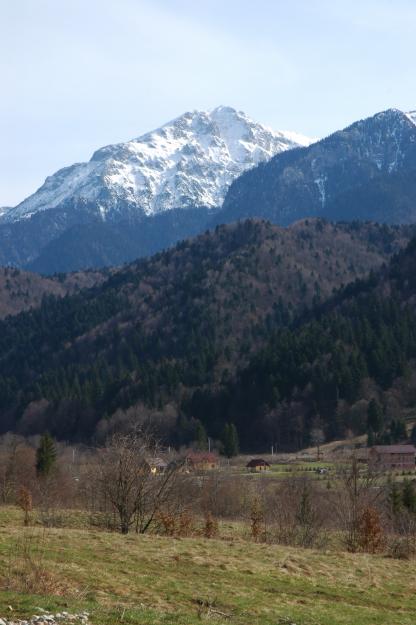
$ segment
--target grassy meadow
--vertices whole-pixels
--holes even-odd
[[[3,507],[0,511],[0,616],[9,614],[10,605],[15,616],[26,617],[42,610],[90,610],[92,625],[196,625],[202,623],[246,625],[282,625],[292,623],[299,625],[414,625],[416,609],[416,573],[414,563],[378,556],[330,551],[326,552],[255,543],[244,539],[243,532],[231,533],[229,528],[221,527],[222,539],[178,538],[131,534],[127,536],[88,528],[83,518],[74,513],[66,515],[67,526],[57,529],[44,529],[38,526],[23,528],[20,511]]]

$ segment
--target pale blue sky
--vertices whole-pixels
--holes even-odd
[[[245,111],[253,118],[276,129],[294,130],[313,136],[323,136],[355,120],[387,108],[416,109],[415,67],[416,61],[416,2],[412,0],[221,0],[0,0],[0,205],[15,205],[42,184],[45,177],[63,166],[89,158],[94,150],[103,145],[132,138],[160,125],[189,109],[209,109],[223,103]]]

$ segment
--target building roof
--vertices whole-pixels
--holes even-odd
[[[270,464],[268,462],[261,458],[254,458],[247,463],[246,467],[248,468],[252,468],[258,466],[270,466]]]
[[[387,453],[402,454],[411,453],[416,454],[416,449],[413,445],[399,444],[395,445],[381,445],[375,446],[371,449],[379,453]]]

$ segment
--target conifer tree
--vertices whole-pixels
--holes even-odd
[[[49,475],[56,461],[56,449],[52,438],[49,433],[45,433],[41,438],[39,446],[36,453],[36,471],[38,476],[45,476]]]
[[[198,420],[196,426],[196,430],[195,435],[197,446],[199,450],[206,450],[208,446],[208,438],[207,433],[202,423]]]
[[[231,423],[226,423],[222,435],[222,441],[224,454],[229,458],[238,455],[239,451],[239,444],[238,433],[235,424]]]
[[[367,447],[373,447],[375,443],[375,436],[373,431],[370,427],[367,433]]]

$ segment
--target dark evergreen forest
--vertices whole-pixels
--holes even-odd
[[[89,441],[135,414],[156,420],[163,440],[175,445],[190,444],[197,439],[202,428],[212,438],[221,438],[224,429],[235,425],[242,450],[267,449],[271,443],[282,449],[297,449],[312,442],[314,429],[322,430],[327,440],[365,431],[381,440],[393,439],[399,422],[411,404],[409,397],[416,354],[415,279],[416,239],[405,248],[409,230],[369,224],[334,224],[312,219],[285,230],[264,222],[251,221],[222,227],[153,257],[122,268],[94,287],[61,298],[46,294],[40,307],[0,321],[0,409],[2,431],[15,430],[26,434],[47,431],[60,439]],[[375,432],[367,413],[370,400],[377,401],[381,415]],[[389,392],[395,388],[396,410],[391,410]]]

